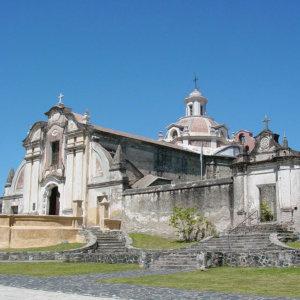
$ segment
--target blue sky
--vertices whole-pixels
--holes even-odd
[[[0,0],[0,78],[1,138],[0,184],[3,185],[10,167],[17,167],[24,154],[22,143],[30,126],[36,121],[44,119],[43,113],[56,103],[58,93],[63,91],[65,104],[77,112],[83,112],[87,108],[91,111],[92,122],[103,126],[155,138],[157,133],[184,113],[183,99],[193,88],[193,73],[197,73],[201,90],[208,99],[208,114],[221,123],[226,123],[232,132],[244,128],[258,134],[262,127],[261,121],[266,113],[272,118],[271,129],[281,134],[285,129],[291,146],[300,150],[299,120],[300,98],[300,1],[283,0],[221,1],[212,0],[204,1],[175,0],[165,1],[131,1],[70,0],[32,1]]]

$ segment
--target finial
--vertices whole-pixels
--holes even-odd
[[[84,115],[83,114],[84,119],[86,122],[88,124],[90,120],[90,114],[88,109],[86,109]]]
[[[199,79],[198,78],[194,72],[194,79],[193,80],[195,89],[198,90],[198,84],[197,83]]]
[[[283,137],[283,141],[282,145],[284,148],[288,148],[288,140],[287,139],[285,129],[284,132]]]
[[[161,131],[159,131],[158,136],[158,140],[161,141],[163,140],[164,136],[163,137],[163,132]]]
[[[269,124],[271,120],[270,121],[270,117],[269,119],[267,115],[266,114],[262,122],[264,123],[265,128],[263,129],[268,130],[269,130]]]
[[[11,168],[8,174],[8,175],[5,186],[7,187],[11,186],[15,173],[14,169],[12,168]]]
[[[63,105],[63,104],[62,100],[64,96],[61,92],[57,98],[59,99],[58,105]]]

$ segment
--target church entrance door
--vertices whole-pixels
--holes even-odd
[[[49,199],[49,215],[59,215],[60,205],[60,200],[59,202],[60,194],[58,190],[58,188],[57,186],[52,188],[51,193]]]

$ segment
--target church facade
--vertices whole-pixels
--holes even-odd
[[[206,113],[207,100],[197,88],[185,99],[186,115],[168,126],[166,136],[160,136],[158,141],[101,127],[90,123],[88,114],[77,114],[60,102],[45,113],[47,120],[34,123],[23,143],[25,156],[16,171],[10,171],[1,201],[3,214],[78,216],[83,218],[85,226],[99,226],[103,229],[108,228],[122,228],[128,231],[139,231],[167,235],[173,235],[168,220],[174,206],[191,206],[196,207],[216,224],[220,231],[226,230],[257,210],[258,221],[260,217],[262,204],[266,205],[272,214],[272,221],[292,223],[300,231],[300,153],[289,148],[286,137],[280,145],[279,137],[266,127],[255,139],[250,132],[240,131],[235,137],[229,138],[227,126],[218,123]]]

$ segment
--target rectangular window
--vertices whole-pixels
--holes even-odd
[[[18,206],[11,206],[11,214],[18,214]]]
[[[59,159],[59,141],[56,141],[51,143],[51,148],[52,152],[51,163],[52,166],[58,165]]]

